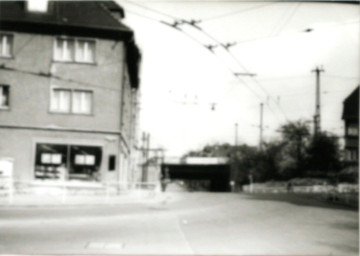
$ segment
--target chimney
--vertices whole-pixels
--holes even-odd
[[[26,8],[28,12],[45,13],[48,11],[48,0],[27,0],[26,3]]]

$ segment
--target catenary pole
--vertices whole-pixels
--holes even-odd
[[[317,136],[321,130],[321,99],[320,94],[321,96],[320,89],[320,73],[325,71],[321,68],[323,67],[317,67],[311,71],[316,73],[316,93],[315,106],[314,125],[314,135]]]
[[[260,103],[260,123],[259,127],[260,131],[259,143],[259,147],[260,151],[262,149],[263,139],[263,103]]]

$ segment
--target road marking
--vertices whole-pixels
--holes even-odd
[[[125,244],[123,243],[114,243],[96,242],[90,242],[84,247],[87,249],[120,249],[124,248]]]
[[[176,222],[176,226],[183,240],[184,241],[188,248],[191,253],[191,254],[195,254],[195,253],[191,246],[190,245],[190,244],[183,231],[181,228],[180,224],[180,220],[178,216],[175,216],[176,220],[177,220]]]
[[[89,242],[85,247],[88,249],[100,249],[104,248],[105,243],[99,242]]]
[[[124,243],[107,243],[104,248],[107,249],[120,249],[124,248]]]

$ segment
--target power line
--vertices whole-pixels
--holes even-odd
[[[34,35],[30,37],[23,45],[18,48],[18,50],[14,53],[14,57],[15,56],[21,52],[36,36]]]
[[[126,12],[129,13],[139,16],[143,18],[158,22],[160,20],[150,17],[144,15],[131,10],[128,10],[127,8]]]
[[[200,41],[186,32],[178,28],[173,24],[178,24],[176,23],[172,24],[159,20],[154,19],[154,21],[159,22],[162,24],[169,26],[176,29],[181,32],[186,36],[203,47],[204,47],[204,44]],[[255,96],[261,100],[263,99],[250,87],[242,80],[240,79],[236,76],[240,82],[242,82]],[[195,22],[187,22],[183,20],[181,21],[184,23],[186,23],[191,25],[201,31],[202,31],[202,29],[196,26]],[[235,74],[235,72],[225,63],[220,59],[227,68],[232,74]],[[140,7],[144,7],[145,9],[153,11],[159,13],[159,12],[151,8],[148,8],[141,5],[135,4]],[[219,41],[218,41],[209,34],[205,32],[208,37],[212,37],[212,39],[219,43]],[[161,12],[162,15],[175,18],[174,17]],[[149,18],[144,15],[140,15],[145,18]],[[219,58],[215,53],[214,55]]]
[[[215,42],[219,45],[221,45],[232,58],[247,72],[248,72],[246,68],[229,50],[229,49],[228,45],[221,44],[219,40],[218,40],[210,34],[205,31],[200,27],[196,24],[200,22],[201,21],[190,20],[192,21],[181,20],[180,18],[180,20],[175,17],[162,12],[160,12],[151,8],[145,7],[141,5],[137,4],[136,5],[145,9],[148,10],[158,13],[165,16],[173,18],[179,20],[177,21],[176,21],[172,24],[162,21],[160,21],[161,23],[176,29],[184,34],[199,44],[206,47],[207,48],[214,54],[213,50],[214,46],[210,45],[205,45],[201,42],[189,34],[179,28],[178,25],[188,24],[189,25],[195,28],[199,31],[200,31],[209,38]],[[242,80],[237,76],[236,77],[250,90],[251,90],[254,95],[262,101],[262,98],[250,87]],[[255,82],[265,93],[269,98],[272,98],[266,90],[257,80],[253,78]],[[223,63],[232,74],[236,74],[228,65],[223,62]],[[278,117],[276,115],[269,104],[267,102],[267,104],[269,108],[276,118]],[[281,109],[281,110],[286,120],[288,120],[288,119],[286,115],[283,110],[282,110],[280,105],[277,106]],[[214,55],[219,58],[216,54]]]
[[[280,17],[279,21],[275,23],[275,25],[269,34],[269,36],[274,35],[275,35],[276,30],[281,26],[281,21],[284,20],[284,19],[289,12],[293,7],[293,5],[289,5],[288,8],[286,8],[282,15]]]
[[[351,77],[336,75],[332,75],[324,74],[324,78],[333,78],[344,79],[355,80],[360,79],[360,77]]]
[[[286,34],[284,35],[272,35],[261,37],[250,39],[235,41],[235,44],[238,45],[259,41],[266,40],[272,38],[276,38],[280,37],[291,36],[304,33],[309,33],[314,31],[330,29],[336,27],[350,25],[355,24],[359,24],[359,22],[360,20],[356,21],[353,21],[343,22],[335,25],[318,28],[308,28],[298,32]]]
[[[51,74],[52,73],[46,73],[39,71],[40,72],[24,70],[8,67],[7,68],[4,64],[0,64],[0,70],[14,72],[31,75],[40,77],[45,78],[52,78],[58,80],[67,82],[72,83],[76,83],[84,85],[94,87],[92,88],[97,88],[110,90],[117,91],[121,91],[121,90],[113,88],[105,87],[102,85],[94,84],[86,82],[76,80],[65,78]]]
[[[190,22],[185,20],[180,20],[174,16],[168,14],[154,9],[137,4],[134,5],[156,13],[170,18],[175,19],[174,23],[169,23],[162,21],[162,23],[178,30],[189,37],[193,40],[209,49],[214,54],[214,49],[217,45],[203,45],[201,41],[193,37],[179,28],[179,25],[187,24],[195,28],[200,31],[205,35],[212,40],[217,43],[218,46],[222,46],[235,61],[246,71],[247,71],[246,67],[229,51],[229,47],[235,45],[235,43],[231,44],[224,44],[222,43],[210,34],[205,31],[197,25],[202,21],[197,21],[191,20]],[[298,3],[295,7],[292,12],[288,17],[285,23],[281,26],[279,30],[275,36],[269,36],[272,37],[277,37],[283,28],[288,22],[295,14],[301,3]],[[252,77],[253,81],[265,92],[269,99],[273,100],[269,93],[267,91],[259,82],[259,81]],[[288,119],[284,111],[281,106],[277,102],[277,105],[286,119]],[[306,30],[305,32],[310,32],[313,30]],[[232,70],[228,66],[227,67],[231,72]],[[272,109],[268,103],[269,108]],[[346,24],[350,24],[347,21]],[[340,23],[336,26],[341,25]],[[246,86],[250,89],[251,87]]]
[[[201,20],[204,22],[212,21],[214,20],[222,18],[225,18],[236,14],[243,13],[254,10],[266,7],[274,4],[274,2],[272,3],[268,3],[257,6],[239,10],[226,13],[210,17],[208,17]]]
[[[285,21],[280,27],[276,33],[275,32],[275,36],[279,35],[285,27],[285,26],[289,24],[290,20],[295,16],[296,12],[299,8],[301,4],[302,3],[297,3],[295,7]]]
[[[168,18],[177,19],[177,18],[173,16],[163,12],[157,10],[140,4],[136,3],[132,1],[126,0],[122,0],[122,1],[130,4],[141,8],[146,10],[151,11],[158,14],[168,17]]]

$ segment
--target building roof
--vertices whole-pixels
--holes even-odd
[[[342,119],[346,120],[347,119],[359,120],[359,86],[357,86],[357,88],[344,100],[343,105],[343,110]]]
[[[5,26],[18,24],[25,25],[35,24],[42,27],[43,25],[55,27],[73,27],[87,29],[92,29],[105,30],[123,32],[132,32],[131,29],[123,24],[111,15],[111,11],[119,11],[124,10],[113,1],[48,1],[48,9],[46,13],[36,12],[29,12],[27,9],[27,1],[0,1],[0,20],[2,27]]]
[[[48,1],[48,8],[47,12],[29,12],[27,9],[27,1],[0,1],[0,26],[1,30],[41,34],[60,35],[79,36],[121,40],[125,42],[127,52],[126,57],[130,78],[130,83],[133,88],[138,88],[139,84],[139,64],[141,56],[139,50],[134,41],[134,31],[122,23],[120,19],[117,19],[115,13],[119,17],[124,17],[124,12],[123,8],[113,1],[108,0],[96,1],[66,1],[62,0]]]

